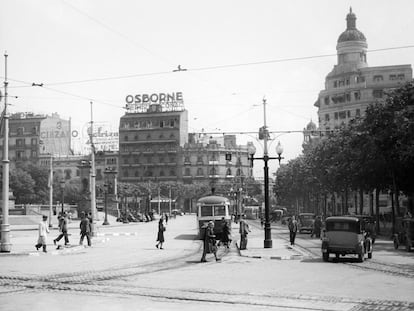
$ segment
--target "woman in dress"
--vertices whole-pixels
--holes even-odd
[[[157,242],[156,247],[160,249],[163,249],[163,247],[162,247],[165,240],[164,241],[164,236],[165,226],[163,224],[163,218],[161,217],[159,221],[158,228]]]

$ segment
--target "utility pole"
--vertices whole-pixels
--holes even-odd
[[[50,158],[49,179],[49,228],[51,228],[53,227],[52,223],[53,209],[53,158],[52,154],[50,154]]]
[[[91,153],[91,165],[90,182],[91,204],[92,226],[92,236],[95,237],[97,236],[96,227],[96,217],[97,219],[96,210],[96,197],[95,180],[96,176],[95,167],[95,147],[93,141],[93,102],[90,102],[91,106],[91,122],[90,131]]]
[[[5,59],[5,70],[4,93],[4,102],[5,102],[3,115],[4,125],[3,153],[3,158],[2,162],[3,166],[2,175],[3,173],[2,184],[2,212],[1,235],[1,252],[10,252],[11,250],[10,234],[9,215],[9,161],[8,157],[9,153],[9,117],[7,111],[7,101],[8,97],[7,88],[8,84],[7,77],[7,51],[4,55]]]

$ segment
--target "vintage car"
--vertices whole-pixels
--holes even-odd
[[[335,254],[336,258],[350,254],[357,254],[360,262],[363,262],[365,258],[365,254],[368,254],[368,258],[372,258],[373,244],[371,238],[364,229],[364,224],[363,220],[357,217],[347,216],[335,216],[333,217],[328,217],[325,222],[325,226],[322,238],[322,256],[324,261],[328,261],[331,253]]]
[[[315,214],[313,213],[300,213],[298,217],[298,229],[299,233],[301,233],[305,231],[310,232],[312,232],[315,219]]]
[[[393,236],[393,241],[395,250],[396,249],[398,249],[399,245],[405,245],[406,251],[410,252],[414,246],[414,218],[397,218],[396,221],[396,232]]]

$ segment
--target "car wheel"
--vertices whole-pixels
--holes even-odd
[[[358,258],[359,262],[364,262],[365,256],[364,252],[362,249],[361,251],[358,255]]]
[[[327,262],[329,259],[329,253],[327,252],[325,253],[323,253],[323,261]]]
[[[368,259],[372,259],[372,252],[369,252],[368,255]]]

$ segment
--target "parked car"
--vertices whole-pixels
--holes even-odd
[[[179,209],[174,209],[171,211],[172,215],[176,215],[183,216],[183,212]]]
[[[335,254],[336,258],[350,254],[357,254],[360,262],[363,262],[365,258],[365,254],[368,254],[368,258],[372,258],[373,246],[372,240],[369,234],[364,229],[364,222],[361,218],[350,216],[336,216],[334,217],[328,217],[325,222],[325,226],[322,238],[322,256],[324,261],[328,261],[331,253]]]
[[[313,213],[300,213],[298,217],[298,229],[299,233],[301,233],[305,231],[310,232],[312,232],[315,218],[315,214]]]

